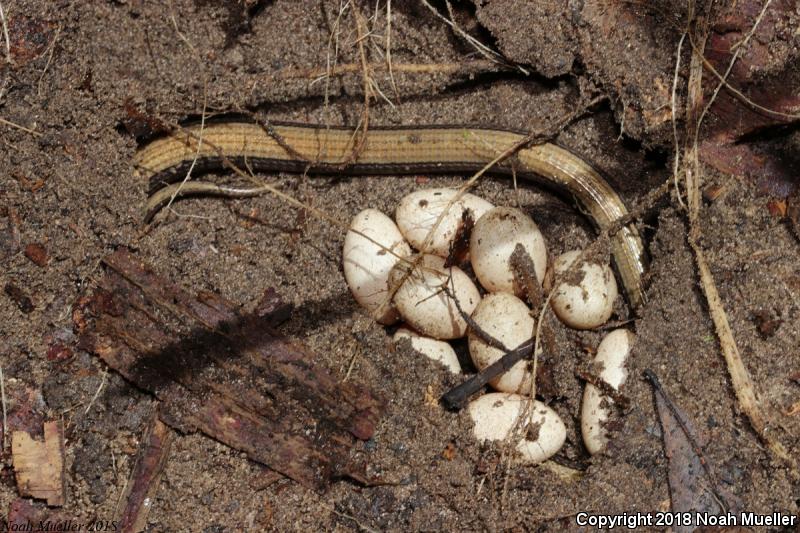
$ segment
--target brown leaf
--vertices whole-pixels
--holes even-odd
[[[702,454],[702,447],[705,442],[704,436],[698,433],[689,419],[667,395],[654,373],[646,371],[645,375],[652,383],[656,401],[657,411],[662,428],[662,435],[665,453],[668,460],[668,482],[670,490],[672,512],[677,513],[707,513],[713,515],[718,515],[729,510],[730,504],[724,510],[719,502],[725,502],[726,498],[720,491],[710,465]],[[673,528],[676,533],[689,533],[695,528],[692,524]]]

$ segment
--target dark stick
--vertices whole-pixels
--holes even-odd
[[[534,341],[534,339],[529,339],[513,350],[506,352],[501,358],[461,384],[451,389],[442,396],[441,400],[445,407],[452,410],[459,410],[463,408],[470,396],[482,389],[487,383],[497,376],[509,370],[518,362],[532,353]]]
[[[452,292],[445,284],[441,289],[454,303],[459,313],[470,329],[482,340],[489,346],[505,352],[511,351],[500,341],[489,334],[478,325],[471,316],[462,309],[458,300],[455,296],[454,286]],[[451,275],[447,281],[453,286],[453,280]]]
[[[518,362],[532,353],[535,339],[529,339],[513,350],[506,348],[503,343],[493,337],[483,330],[468,314],[464,312],[454,294],[445,285],[441,289],[452,299],[462,317],[475,334],[490,346],[505,352],[502,357],[463,383],[451,389],[442,396],[441,400],[445,407],[452,410],[461,410],[471,395],[476,393],[497,376],[508,371]],[[452,277],[448,281],[452,282]]]

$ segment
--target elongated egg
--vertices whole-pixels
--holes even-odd
[[[357,214],[351,222],[350,229],[345,237],[343,249],[343,268],[346,282],[357,302],[368,311],[371,317],[383,324],[391,324],[397,320],[398,315],[392,304],[388,288],[388,279],[390,271],[401,258],[410,255],[411,249],[394,223],[388,216],[375,209],[366,209]]]
[[[594,362],[596,367],[600,368],[598,377],[615,390],[619,390],[626,380],[628,373],[625,367],[630,350],[635,338],[634,334],[624,329],[617,329],[607,334],[603,339],[598,347]],[[610,415],[610,409],[613,400],[607,397],[594,385],[587,383],[584,390],[581,411],[581,430],[584,443],[590,454],[598,453],[605,448],[609,440],[608,433],[604,425]]]

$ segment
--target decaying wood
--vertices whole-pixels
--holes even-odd
[[[16,431],[12,433],[12,458],[18,487],[20,495],[43,499],[51,506],[62,506],[65,502],[64,457],[63,435],[59,423],[52,421],[44,423],[44,441],[38,441],[34,439],[26,431]]]
[[[161,474],[165,466],[172,440],[173,434],[172,430],[161,421],[156,411],[152,419],[145,436],[142,440],[136,462],[127,484],[125,493],[122,500],[125,502],[115,517],[120,531],[126,533],[143,531],[147,524],[147,517],[158,488]]]
[[[347,457],[354,438],[367,439],[372,435],[384,403],[364,388],[349,382],[341,383],[313,362],[313,355],[301,346],[277,335],[270,326],[270,316],[239,316],[234,305],[214,294],[204,293],[193,299],[187,292],[161,278],[125,250],[104,259],[109,271],[88,305],[95,318],[85,334],[89,346],[112,368],[162,401],[160,415],[164,422],[182,432],[200,431],[232,447],[246,452],[249,457],[307,486],[323,491],[334,476],[348,475]]]

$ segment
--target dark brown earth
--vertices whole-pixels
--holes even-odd
[[[710,438],[705,453],[725,488],[741,500],[744,511],[799,513],[800,486],[764,447],[737,406],[686,239],[687,218],[673,193],[641,222],[652,260],[648,303],[634,324],[637,338],[625,392],[632,403],[607,454],[589,459],[576,432],[582,383],[574,374],[602,334],[558,329],[558,352],[550,359],[557,391],[548,400],[570,428],[561,459],[581,468],[579,479],[564,477],[551,467],[507,467],[496,450],[473,442],[467,413],[448,413],[432,401],[459,380],[407,348],[391,349],[390,332],[363,316],[347,291],[341,269],[342,232],[269,196],[239,201],[200,199],[182,201],[148,233],[140,226],[147,184],[134,176],[131,161],[138,141],[123,127],[133,108],[174,123],[209,110],[250,110],[273,119],[355,125],[362,111],[363,85],[357,74],[310,83],[310,79],[274,80],[286,68],[325,68],[340,3],[322,0],[242,2],[120,0],[89,2],[4,0],[14,64],[2,69],[0,117],[37,133],[0,124],[0,258],[4,291],[0,297],[0,356],[12,420],[62,419],[66,428],[68,502],[62,513],[80,522],[112,518],[154,401],[75,345],[70,308],[103,275],[100,259],[122,245],[192,292],[209,290],[247,306],[272,286],[296,307],[281,332],[308,345],[335,377],[362,382],[391,400],[374,439],[357,445],[354,455],[390,485],[369,488],[341,480],[322,496],[286,479],[263,487],[262,466],[199,433],[176,438],[148,521],[151,531],[348,530],[573,529],[575,513],[653,512],[670,508],[665,459],[650,386],[641,377],[644,369],[655,371],[672,397]],[[677,46],[687,13],[664,0],[648,11],[635,3],[595,2],[538,3],[484,0],[454,8],[458,24],[532,73],[496,72],[466,76],[395,73],[396,93],[386,73],[377,71],[375,81],[393,104],[376,98],[370,111],[371,125],[474,123],[529,130],[545,128],[600,93],[609,99],[568,127],[555,139],[601,169],[630,205],[670,177],[673,146],[670,99]],[[800,242],[767,204],[781,194],[747,176],[706,167],[705,181],[723,192],[701,212],[705,249],[745,364],[784,444],[797,458],[800,415],[787,413],[800,399]],[[339,178],[266,175],[284,190],[346,222],[366,206],[392,213],[400,197],[420,187],[415,177]],[[392,1],[392,60],[397,63],[452,63],[477,57],[475,51],[417,1]],[[593,231],[570,203],[528,186],[515,193],[506,180],[481,180],[476,193],[500,205],[519,204],[539,222],[553,254],[590,243]],[[765,52],[741,80],[769,85],[798,66],[799,12],[775,1],[769,41],[754,39]],[[790,126],[752,140],[760,161],[797,152],[797,134]],[[338,64],[358,62],[352,9],[341,15]],[[381,1],[367,49],[370,61],[380,63],[385,33],[385,4]],[[17,493],[6,447],[0,477],[0,507],[4,515]],[[457,185],[463,177],[432,177],[424,186]],[[359,6],[366,18],[374,16],[375,1]],[[686,68],[679,78],[679,95],[685,95]],[[752,14],[742,8],[747,29],[761,7]],[[264,220],[254,225],[244,214]]]

